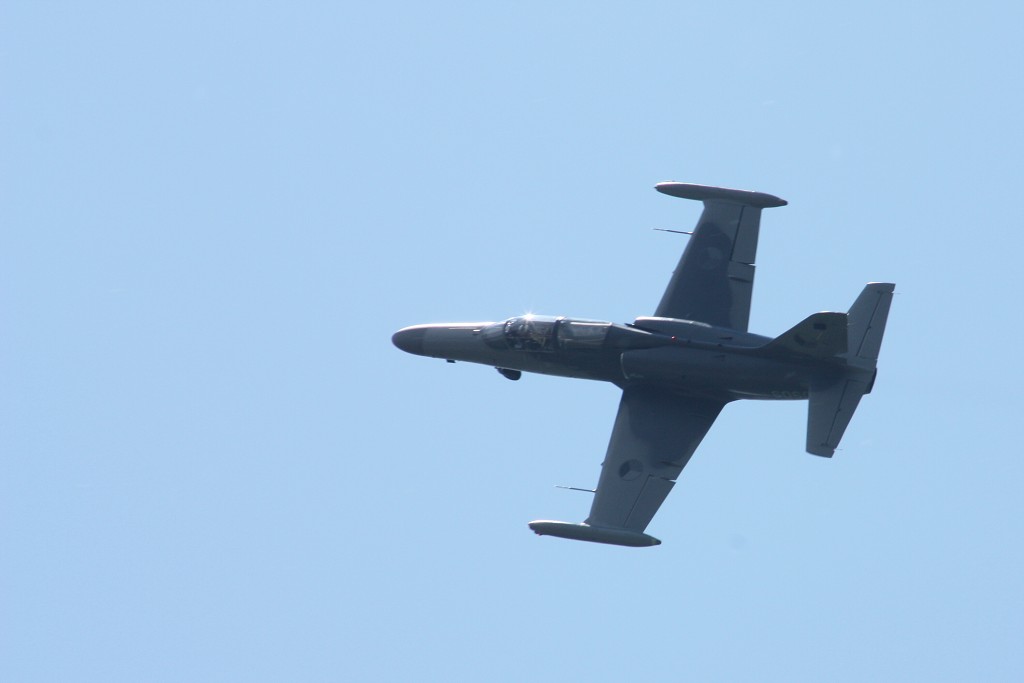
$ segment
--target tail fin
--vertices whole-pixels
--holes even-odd
[[[876,373],[876,365],[894,289],[894,283],[868,283],[847,314],[847,370],[837,381],[810,389],[806,448],[809,453],[826,457],[832,457],[863,395],[871,391]]]
[[[763,347],[764,351],[782,355],[792,354],[820,358],[826,358],[846,354],[848,347],[848,317],[847,313],[829,312],[822,312],[813,314],[786,332],[777,337]]]

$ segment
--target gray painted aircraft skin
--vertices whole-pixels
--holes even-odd
[[[627,324],[526,314],[498,322],[448,323],[409,326],[393,334],[393,343],[401,350],[418,355],[494,366],[507,379],[518,380],[526,372],[612,382],[623,391],[589,516],[582,524],[537,519],[528,525],[536,534],[636,547],[661,544],[644,531],[723,407],[734,399],[808,400],[807,452],[831,458],[862,396],[873,389],[880,346],[894,289],[891,283],[868,283],[848,311],[815,313],[775,339],[747,332],[761,210],[786,205],[785,201],[769,194],[666,181],[655,188],[664,194],[704,202],[703,212],[654,315]]]

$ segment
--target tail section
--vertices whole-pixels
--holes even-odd
[[[868,283],[847,314],[847,347],[845,355],[848,369],[836,380],[819,386],[810,386],[806,450],[810,453],[825,457],[832,457],[863,395],[870,392],[875,379],[876,365],[893,294],[894,283]]]

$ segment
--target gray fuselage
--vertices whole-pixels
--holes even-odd
[[[807,399],[810,383],[842,374],[835,361],[787,354],[766,347],[771,338],[692,321],[645,317],[627,325],[589,320],[528,315],[497,322],[437,324],[409,326],[395,333],[392,340],[399,349],[418,355],[494,366],[513,379],[519,378],[515,371],[606,381],[623,388],[636,384],[656,385],[682,392],[728,401],[739,399],[786,400]]]

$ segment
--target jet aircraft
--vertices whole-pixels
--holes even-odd
[[[497,322],[446,323],[408,326],[393,334],[393,343],[403,351],[424,356],[490,365],[509,380],[518,380],[524,372],[606,381],[622,388],[620,403],[589,515],[582,524],[539,519],[528,524],[535,534],[634,547],[661,544],[645,530],[724,405],[739,399],[808,400],[806,451],[831,458],[862,396],[873,389],[880,346],[894,290],[892,283],[868,283],[848,311],[815,313],[775,339],[747,332],[761,209],[785,206],[788,202],[770,194],[666,181],[655,186],[663,194],[703,202],[703,211],[653,316],[624,324],[575,318],[524,315]]]

